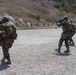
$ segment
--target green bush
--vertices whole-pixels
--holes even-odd
[[[40,16],[41,18],[40,14],[34,13],[30,15],[32,16],[31,17],[36,19],[39,20],[40,20]]]
[[[75,13],[76,15],[76,0],[55,0],[55,1],[59,2],[55,4],[56,8],[57,8],[58,6],[59,10],[61,10],[63,14],[71,13]],[[58,4],[58,5],[57,6],[57,4]]]
[[[63,16],[68,15],[66,16],[72,17],[74,15],[71,13],[69,13],[63,10],[60,10],[58,13],[59,16]]]

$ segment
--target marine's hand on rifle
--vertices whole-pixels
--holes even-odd
[[[55,21],[57,26],[60,27],[61,26],[60,21]]]

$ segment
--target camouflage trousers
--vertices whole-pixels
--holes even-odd
[[[65,45],[68,50],[69,48],[69,43],[68,45],[69,35],[71,35],[67,32],[63,32],[59,41],[59,45],[58,45],[60,50],[61,47],[64,40],[65,41]]]
[[[3,40],[2,45],[3,57],[3,58],[7,58],[5,59],[10,60],[9,48],[11,48],[14,41],[14,39],[10,36],[9,36]]]
[[[74,42],[72,38],[75,34],[75,31],[71,31],[73,32],[70,32],[69,42],[70,40],[70,42]]]

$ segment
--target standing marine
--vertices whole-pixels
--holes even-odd
[[[14,41],[17,37],[16,29],[13,24],[12,26],[9,21],[9,18],[5,17],[3,17],[1,22],[0,20],[0,32],[1,30],[0,37],[0,41],[2,42],[1,47],[2,45],[3,57],[1,60],[2,63],[11,64],[10,54],[9,53],[9,49],[11,48]],[[6,61],[6,62],[5,63],[5,61]]]
[[[71,24],[72,28],[70,33],[69,42],[68,40],[69,45],[75,46],[75,45],[74,41],[72,37],[75,35],[76,26],[75,22],[74,24],[72,20],[70,20],[69,23]]]
[[[70,52],[68,41],[69,39],[70,33],[72,26],[71,28],[71,24],[69,24],[68,19],[68,17],[66,15],[63,19],[57,22],[57,25],[62,27],[63,32],[62,32],[60,40],[59,39],[58,49],[54,49],[59,52],[58,53],[62,52],[61,51],[61,49],[63,41],[65,41],[65,45],[67,50],[63,52],[68,52],[66,53]]]

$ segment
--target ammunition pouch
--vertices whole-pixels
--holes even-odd
[[[13,33],[11,29],[7,26],[5,27],[4,27],[3,31],[1,31],[2,40],[3,39],[7,37]]]
[[[1,34],[1,37],[0,38],[3,39],[11,35],[14,39],[16,39],[18,35],[17,36],[16,29],[14,27],[4,26],[3,29],[0,34]]]
[[[11,35],[13,33],[12,29],[7,26],[6,26],[4,30],[6,31],[7,35]]]
[[[16,32],[13,32],[12,35],[13,38],[16,39],[17,39],[17,35],[18,36]]]
[[[4,31],[2,31],[1,34],[2,39],[3,39],[8,36],[6,32]]]
[[[17,35],[18,36],[16,32],[16,28],[13,26],[12,27],[12,31],[13,31],[12,35],[14,39],[17,39]]]

